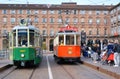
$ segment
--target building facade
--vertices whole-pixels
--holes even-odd
[[[111,37],[118,38],[120,41],[119,37],[120,33],[120,2],[119,4],[111,8],[110,12],[111,22],[111,30],[110,28],[111,33]]]
[[[0,50],[7,49],[9,45],[8,44],[8,34],[14,26],[19,25],[20,20],[23,18],[24,18],[28,21],[32,21],[32,24],[37,27],[39,28],[43,38],[43,42],[45,43],[46,49],[51,51],[53,49],[52,44],[53,46],[53,40],[55,35],[61,27],[63,27],[67,24],[78,28],[79,32],[85,32],[87,37],[86,41],[85,39],[86,44],[89,40],[94,40],[92,41],[99,40],[101,42],[106,39],[109,39],[115,33],[114,29],[118,30],[119,35],[120,34],[119,30],[116,28],[120,28],[119,22],[120,18],[120,4],[114,6],[112,5],[77,5],[77,3],[72,2],[68,2],[66,3],[61,3],[60,5],[40,4],[1,4],[0,7],[0,46]],[[117,20],[114,18],[118,18]],[[119,24],[118,25],[118,26],[115,25]],[[118,22],[113,22],[116,21]],[[118,13],[115,13],[116,12]]]

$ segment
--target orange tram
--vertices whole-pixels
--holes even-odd
[[[81,54],[81,44],[80,46],[81,43],[80,32],[77,31],[79,30],[75,27],[72,27],[68,25],[68,26],[61,28],[60,29],[60,30],[57,34],[54,39],[54,58],[57,63],[61,62],[62,61],[78,62],[81,63],[81,58],[80,60]]]

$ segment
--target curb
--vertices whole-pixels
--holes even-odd
[[[98,66],[93,65],[83,61],[83,64],[92,68],[96,70],[106,74],[111,76],[117,79],[120,79],[120,72],[119,74],[108,70]]]

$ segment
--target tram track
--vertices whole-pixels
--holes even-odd
[[[75,79],[69,71],[63,66],[61,66],[64,70],[71,78],[71,79]]]
[[[0,79],[4,79],[13,72],[18,68],[16,66],[12,66],[12,67],[6,70],[6,72],[4,69],[2,77]]]
[[[62,69],[69,75],[71,79],[75,79],[75,78],[71,72],[64,66],[67,65],[78,65],[80,63],[75,63],[65,62],[61,62],[63,63],[59,64]]]
[[[29,79],[32,79],[34,73],[36,69],[36,67],[32,69],[34,70],[32,71],[30,77],[29,75]]]
[[[0,75],[0,79],[32,79],[34,73],[36,69],[36,67],[23,68],[19,68],[15,66],[12,67],[8,69],[3,71]],[[20,75],[21,75],[21,76],[20,77]]]

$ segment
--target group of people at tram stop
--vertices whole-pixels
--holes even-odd
[[[94,44],[90,47],[84,44],[82,48],[83,55],[84,57],[88,57],[92,58],[93,62],[96,63],[99,61],[101,61],[103,65],[108,64],[113,65],[115,67],[119,67],[120,65],[120,44],[118,40],[116,39],[114,40],[109,40],[108,44],[104,44],[102,50],[101,49],[100,45],[98,44]]]

